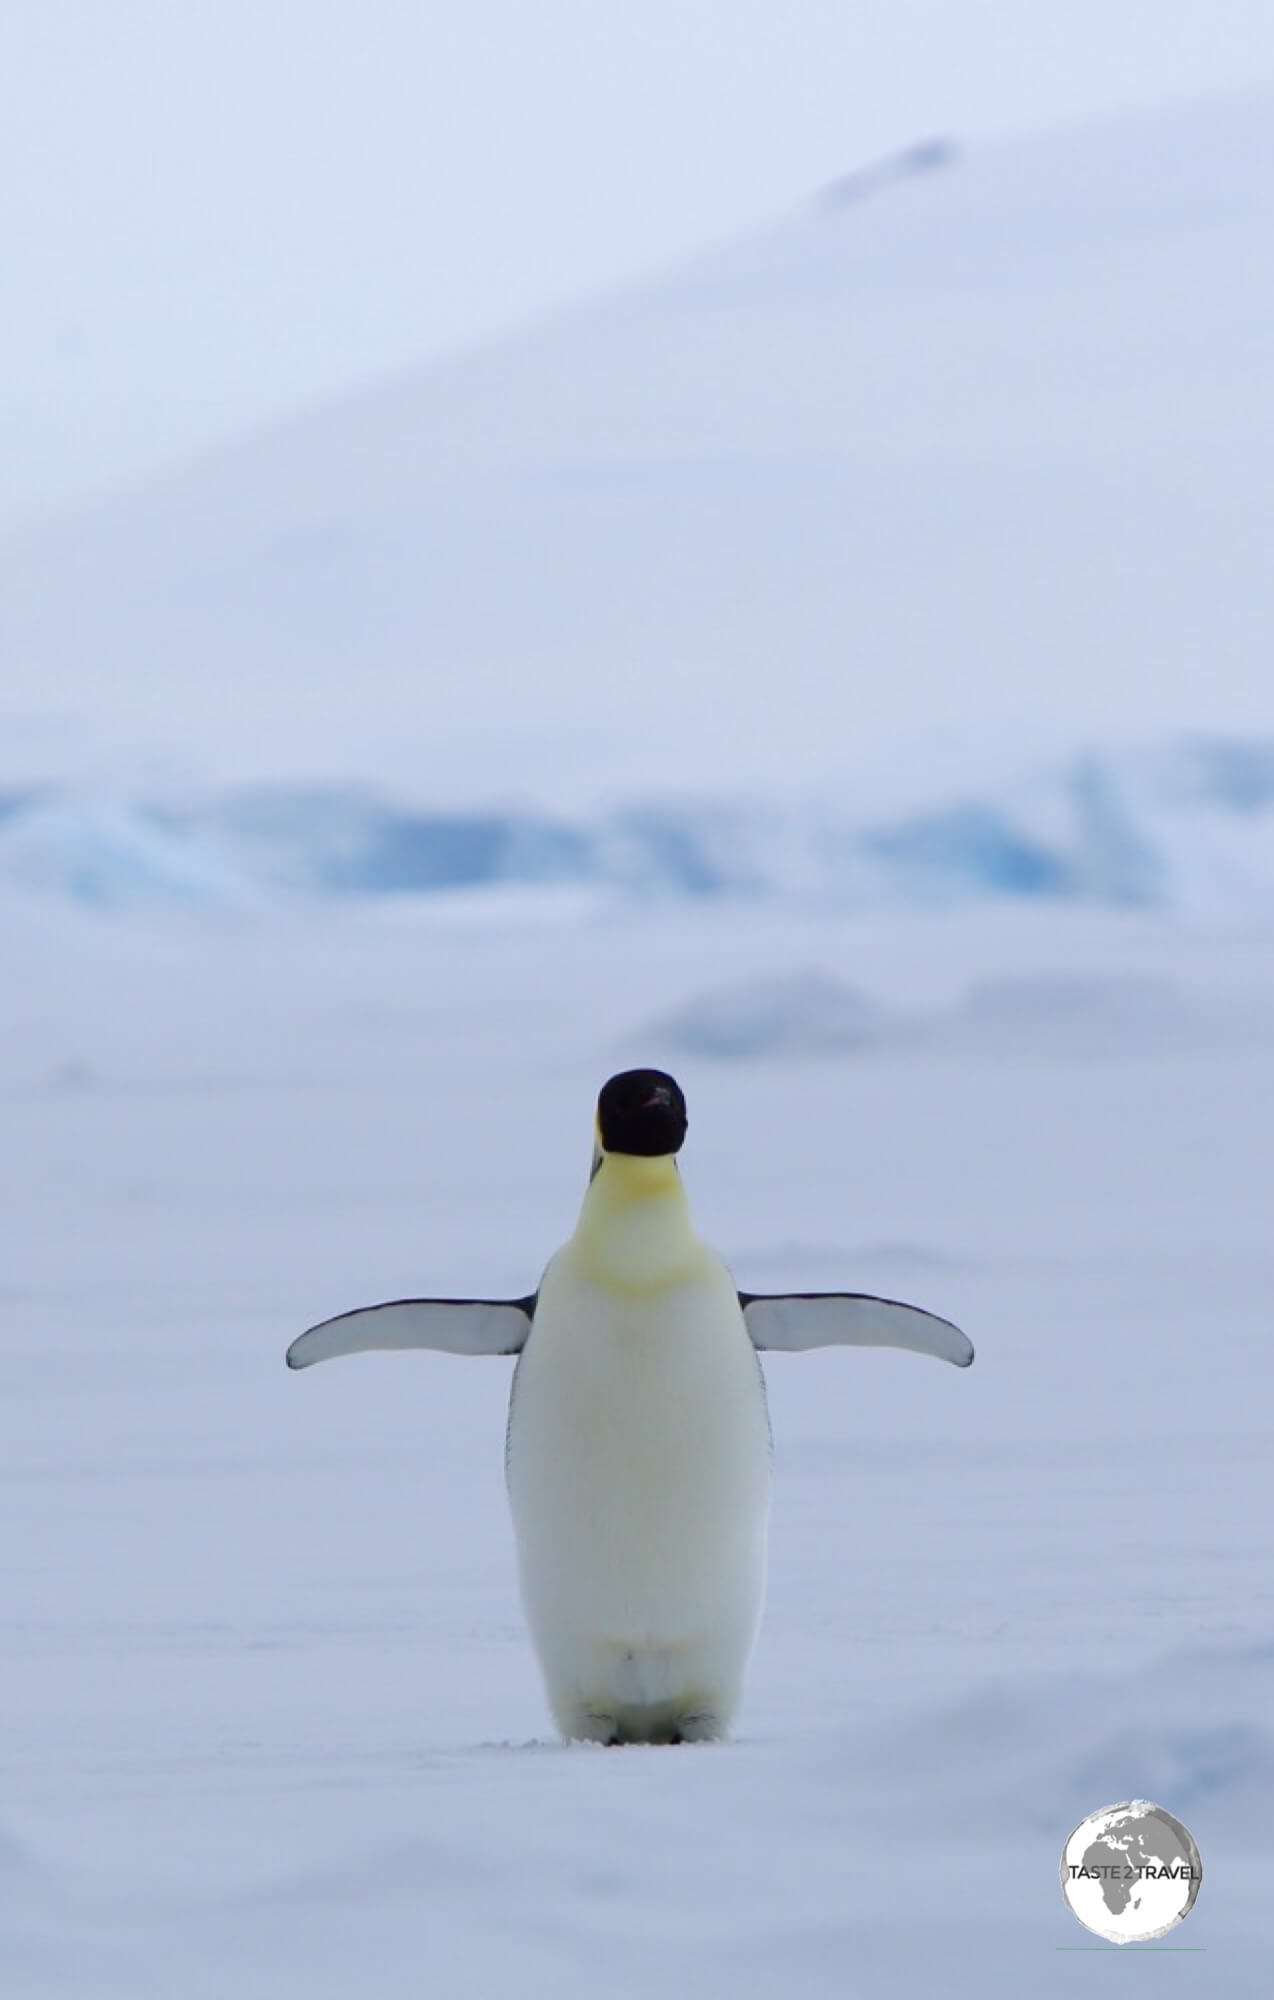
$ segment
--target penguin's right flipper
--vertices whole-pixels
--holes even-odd
[[[529,1333],[536,1302],[535,1294],[518,1300],[430,1299],[393,1301],[340,1315],[313,1326],[298,1337],[286,1351],[287,1366],[299,1370],[325,1360],[365,1351],[427,1349],[469,1356],[518,1354]]]

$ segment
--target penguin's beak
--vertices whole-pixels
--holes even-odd
[[[640,1107],[643,1111],[658,1108],[670,1108],[672,1103],[671,1091],[664,1085],[658,1085],[653,1087],[649,1095],[644,1098]]]

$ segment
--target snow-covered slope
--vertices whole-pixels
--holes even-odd
[[[947,160],[940,150],[658,282],[278,427],[4,552],[1,747],[8,770],[33,780],[143,754],[207,780],[351,778],[407,785],[438,803],[515,797],[558,808],[667,789],[794,792],[856,772],[907,777],[910,737],[984,755],[1008,733],[1072,741],[1187,727],[1240,731],[1271,722],[1265,605],[1274,454],[1274,98],[1260,93]]]

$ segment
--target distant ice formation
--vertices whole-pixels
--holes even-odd
[[[1142,974],[1106,974],[1101,976],[1039,974],[982,980],[973,985],[947,1025],[947,1040],[1001,1054],[1045,1048],[1076,1054],[1127,1054],[1152,1046],[1158,1053],[1167,1045],[1183,1045],[1199,1032],[1200,1020],[1187,992],[1173,980]]]
[[[654,1046],[700,1056],[738,1058],[766,1055],[832,1055],[862,1048],[880,1038],[882,1011],[866,996],[824,972],[810,970],[736,982],[697,995],[674,1012],[649,1026],[648,1033]]]
[[[917,1056],[949,1055],[993,1059],[1133,1060],[1202,1045],[1217,1028],[1217,1013],[1175,980],[1138,973],[1077,974],[1061,971],[979,980],[952,1006],[890,1010],[825,971],[756,974],[696,993],[671,1012],[643,1026],[643,1043],[669,1054],[725,1061],[849,1057],[900,1047]],[[1265,1038],[1260,1015],[1232,1008],[1225,1020],[1230,1039]]]
[[[819,908],[938,908],[987,899],[1235,914],[1274,907],[1274,740],[1187,739],[1147,749],[1079,753],[1048,769],[1019,769],[960,791],[948,778],[896,808],[857,801],[851,775],[834,801],[712,797],[638,799],[592,814],[560,814],[537,805],[435,809],[352,784],[258,784],[173,800],[122,787],[115,794],[36,784],[0,797],[0,882],[87,906],[233,906],[267,900],[499,894],[500,906],[532,890],[586,890],[581,911],[607,900],[753,901]],[[836,1040],[866,1032],[850,1000],[813,989],[764,1000],[753,991],[731,1035]],[[775,1005],[788,1025],[775,1028]]]

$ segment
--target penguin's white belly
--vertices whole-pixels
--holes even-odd
[[[524,1604],[556,1717],[568,1735],[720,1734],[729,1723],[755,1636],[764,1591],[771,1443],[763,1382],[727,1271],[712,1257],[680,1281],[646,1290],[620,1290],[582,1278],[563,1253],[545,1273],[532,1333],[518,1365],[510,1413],[507,1468]]]

